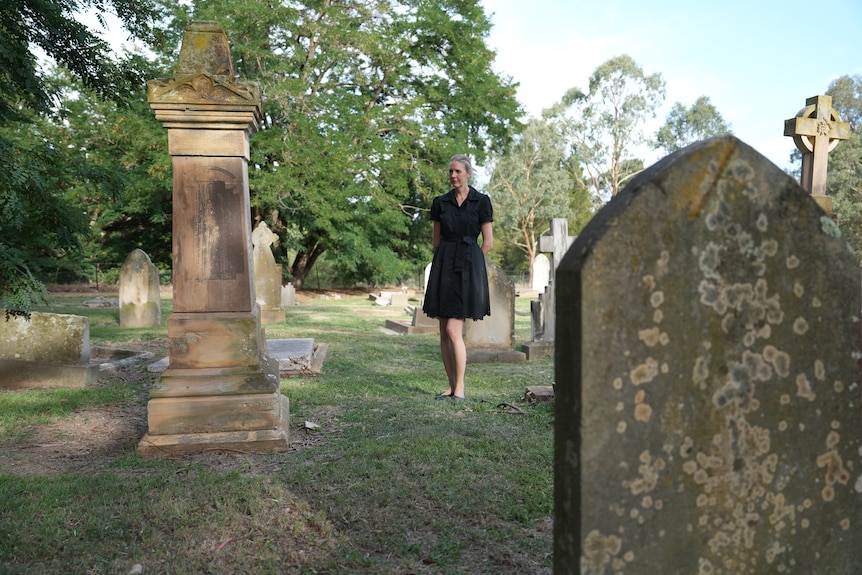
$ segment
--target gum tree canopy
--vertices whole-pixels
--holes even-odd
[[[218,0],[175,5],[171,29],[178,33],[192,20],[215,20],[227,31],[238,76],[261,84],[265,122],[252,141],[250,187],[253,205],[279,236],[293,259],[288,265],[298,288],[324,252],[344,281],[394,282],[430,260],[430,227],[426,213],[432,197],[447,190],[446,167],[453,153],[471,153],[480,164],[489,152],[503,150],[521,112],[515,97],[515,84],[492,71],[495,54],[484,44],[491,25],[478,0],[432,0],[296,1]]]
[[[79,235],[87,226],[86,219],[66,201],[62,193],[76,182],[87,180],[95,182],[105,175],[93,172],[82,154],[58,145],[39,129],[40,118],[61,113],[55,93],[39,65],[37,53],[44,54],[65,68],[87,88],[106,97],[121,99],[136,89],[141,79],[128,62],[115,60],[110,53],[109,46],[75,18],[80,12],[92,9],[99,18],[106,12],[117,15],[132,37],[151,40],[152,5],[150,0],[131,2],[123,0],[14,0],[0,9],[0,304],[10,313],[28,313],[35,298],[44,289],[34,276],[39,260],[60,253],[67,253],[77,248]]]

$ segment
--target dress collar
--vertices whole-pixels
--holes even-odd
[[[479,193],[473,186],[468,186],[469,189],[467,197],[464,201],[474,201],[478,199]],[[453,188],[443,197],[448,201],[455,203],[457,205],[456,197],[457,191]]]

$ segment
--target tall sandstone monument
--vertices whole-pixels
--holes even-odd
[[[167,130],[173,171],[173,314],[168,318],[169,366],[151,392],[148,407],[149,430],[139,443],[139,452],[150,457],[225,448],[272,452],[288,449],[289,402],[279,391],[278,363],[266,355],[266,342],[254,293],[248,178],[249,138],[257,129],[261,118],[260,88],[255,84],[235,81],[226,32],[214,22],[193,22],[184,33],[175,78],[149,81],[147,98],[157,117]]]

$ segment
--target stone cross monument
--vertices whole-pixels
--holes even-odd
[[[849,138],[850,132],[849,124],[841,121],[837,113],[832,107],[832,96],[816,96],[806,99],[806,106],[793,118],[786,120],[784,135],[792,137],[803,158],[802,163],[801,186],[813,195],[826,212],[831,214],[831,199],[825,195],[826,186],[828,153],[837,146],[838,142]]]
[[[274,452],[288,449],[289,402],[279,391],[278,363],[266,355],[266,344],[254,293],[248,177],[249,138],[257,129],[261,116],[259,86],[235,81],[226,34],[215,22],[193,22],[184,32],[175,78],[148,81],[148,100],[158,119],[167,129],[173,172],[173,314],[168,318],[169,366],[151,392],[148,404],[148,432],[139,443],[139,453],[150,455],[185,453],[222,448]]]
[[[542,253],[548,253],[552,254],[552,270],[555,271],[566,252],[573,243],[575,238],[568,235],[568,220],[564,218],[552,218],[551,223],[550,236],[540,236],[538,244],[538,251]],[[553,271],[550,279],[554,277]]]

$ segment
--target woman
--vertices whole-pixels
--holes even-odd
[[[491,313],[485,257],[493,247],[493,210],[489,196],[480,193],[468,183],[473,171],[469,157],[460,154],[452,157],[449,164],[449,180],[452,188],[449,192],[433,199],[430,216],[434,223],[432,241],[434,253],[422,310],[430,317],[438,318],[439,324],[441,354],[449,384],[449,390],[439,394],[434,399],[465,399],[464,380],[466,365],[466,348],[463,338],[463,326],[466,318],[478,320]],[[477,241],[478,233],[482,234],[481,249]]]

